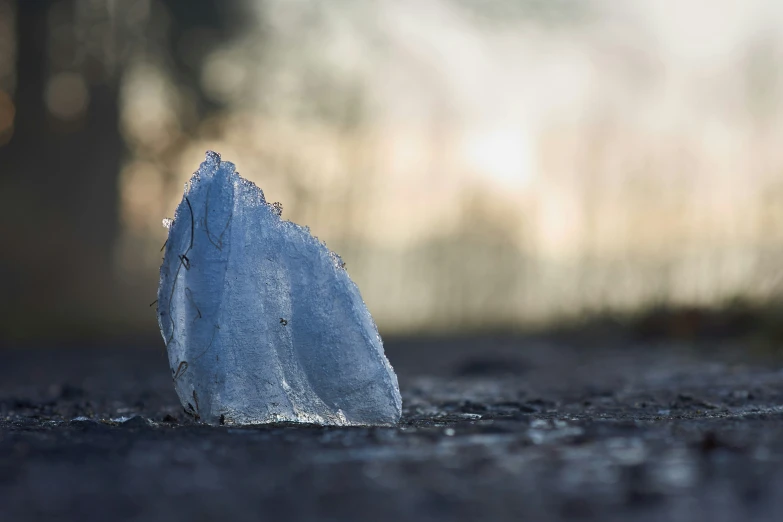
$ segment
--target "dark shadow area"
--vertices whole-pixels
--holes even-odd
[[[259,516],[303,520],[478,520],[692,520],[694,511],[707,518],[734,520],[767,520],[782,512],[778,492],[783,480],[777,461],[783,456],[783,382],[779,356],[737,361],[740,345],[700,340],[701,350],[660,338],[629,343],[625,337],[595,343],[574,331],[550,335],[437,339],[388,339],[387,352],[400,378],[405,413],[396,428],[329,428],[301,425],[273,425],[241,428],[200,426],[183,412],[171,385],[166,356],[158,343],[8,350],[0,351],[0,496],[5,514],[14,520],[185,520],[229,517],[235,520],[257,520]]]

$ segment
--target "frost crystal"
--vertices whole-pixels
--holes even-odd
[[[280,218],[280,206],[266,203],[262,190],[239,176],[233,164],[221,161],[218,154],[210,152],[190,181],[170,227],[158,293],[158,320],[167,348],[175,388],[186,411],[198,419],[213,424],[253,424],[284,421],[339,425],[389,425],[400,420],[401,402],[396,376],[385,356],[380,336],[355,284],[350,279],[340,259],[302,227]]]

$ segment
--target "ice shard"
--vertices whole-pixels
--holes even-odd
[[[260,188],[239,176],[231,162],[222,161],[217,153],[207,152],[206,158],[188,184],[169,228],[158,293],[158,321],[167,349],[173,384],[185,410],[203,423],[239,425],[289,421],[334,425],[392,425],[400,419],[401,399],[396,376],[386,357],[375,323],[339,257],[299,225],[280,218],[280,205],[267,203]]]

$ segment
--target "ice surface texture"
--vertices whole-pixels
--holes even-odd
[[[210,152],[190,181],[170,227],[158,293],[158,320],[167,348],[174,385],[185,410],[199,420],[213,424],[252,424],[285,421],[338,425],[387,425],[399,422],[401,402],[396,375],[385,357],[381,339],[356,285],[351,281],[339,258],[301,226],[281,219],[279,206],[266,203],[262,190],[238,175],[232,163],[222,161],[215,152]]]

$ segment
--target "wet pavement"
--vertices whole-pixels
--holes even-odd
[[[783,365],[776,358],[748,358],[742,344],[647,342],[584,343],[578,337],[567,339],[536,337],[388,340],[387,353],[399,376],[404,404],[404,419],[396,428],[331,428],[285,425],[245,428],[200,426],[183,413],[171,384],[165,353],[155,340],[76,348],[46,347],[0,350],[0,520],[136,521],[283,520],[513,520],[688,521],[783,520]]]

